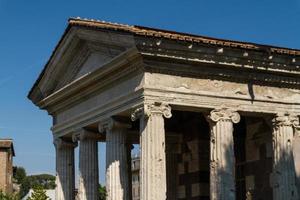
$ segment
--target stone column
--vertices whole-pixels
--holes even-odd
[[[126,138],[127,134],[127,129],[130,128],[130,124],[122,123],[111,118],[112,119],[99,123],[99,132],[106,132],[106,180],[107,200],[130,200],[131,189],[129,181],[128,172],[128,168],[130,168],[130,164],[128,167],[128,147]]]
[[[63,141],[65,140],[58,138],[54,140],[54,144],[56,149],[56,188],[55,192],[56,200],[74,200],[75,196],[74,197],[75,187],[75,183],[74,162],[74,148],[75,148],[77,144],[75,143]]]
[[[98,200],[99,175],[98,164],[98,143],[97,141],[100,135],[86,130],[82,129],[74,136],[73,140],[79,140],[79,189],[78,194],[80,200]]]
[[[210,112],[210,114],[208,117],[210,124],[211,128],[210,145],[210,200],[235,200],[235,179],[234,175],[235,165],[233,135],[233,123],[238,123],[240,120],[240,115],[236,112],[230,109],[225,108],[217,109]]]
[[[146,105],[142,108],[137,109],[132,115],[132,120],[137,120],[135,119],[140,118],[140,137],[141,159],[140,178],[141,200],[165,200],[166,198],[167,187],[166,178],[166,171],[165,136],[164,121],[163,116],[167,118],[171,118],[171,109],[168,105],[160,103],[153,103],[155,104]]]
[[[287,199],[294,200],[299,199],[299,197],[296,185],[296,178],[294,162],[293,154],[292,150],[293,144],[294,131],[295,126],[298,126],[298,117],[288,114],[278,114],[273,120],[273,132],[272,136],[273,146],[273,172],[271,178],[271,183],[273,190],[273,200],[280,200]]]

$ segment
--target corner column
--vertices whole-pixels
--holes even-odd
[[[74,162],[74,149],[77,145],[77,143],[67,142],[60,138],[56,138],[53,143],[54,143],[56,150],[56,183],[55,196],[57,200],[74,200],[75,196],[74,197],[75,187],[75,183]]]
[[[167,187],[166,178],[166,159],[165,148],[166,142],[165,138],[164,117],[169,118],[171,117],[171,109],[168,105],[161,103],[157,103],[146,105],[142,108],[137,109],[132,115],[132,120],[140,119],[140,137],[141,159],[140,178],[141,200],[165,200],[166,198]]]
[[[78,190],[80,200],[98,200],[99,175],[98,164],[98,142],[99,134],[98,134],[82,129],[75,135],[74,134],[73,140],[79,140],[79,192]]]
[[[130,180],[128,172],[130,167],[130,164],[128,167],[128,160],[131,158],[128,158],[128,147],[126,137],[127,129],[131,127],[130,124],[120,122],[115,120],[112,118],[108,120],[99,123],[99,132],[106,132],[106,182],[107,196],[107,200],[130,200],[131,189],[129,181]]]
[[[235,200],[235,177],[234,173],[235,165],[233,135],[233,123],[238,123],[240,120],[240,115],[236,111],[226,108],[219,108],[221,109],[216,109],[210,112],[208,119],[211,128],[210,145],[210,200]]]
[[[299,120],[297,116],[285,113],[286,114],[279,114],[272,120],[273,124],[273,132],[272,136],[273,146],[273,172],[271,178],[271,182],[273,190],[273,200],[280,200],[287,199],[294,200],[299,199],[299,196],[296,185],[296,178],[294,162],[293,151],[292,152],[295,128],[298,128],[299,124]]]

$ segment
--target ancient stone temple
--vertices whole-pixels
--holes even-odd
[[[11,139],[0,139],[0,191],[1,191],[8,194],[12,194],[13,192],[13,158],[15,155],[13,144],[13,140]]]
[[[98,141],[106,142],[106,160],[99,161],[106,164],[106,186],[109,200],[132,200],[131,152],[132,144],[140,144],[140,200],[189,200],[193,199],[228,200],[263,199],[286,200],[300,199],[295,180],[295,169],[292,148],[295,135],[299,132],[300,98],[300,51],[291,49],[211,38],[138,26],[133,26],[82,19],[70,19],[66,30],[45,67],[30,92],[29,97],[39,108],[47,110],[53,118],[53,135],[56,152],[56,167],[57,177],[56,200],[74,200],[74,149],[79,148],[79,195],[81,200],[96,200],[98,185]]]

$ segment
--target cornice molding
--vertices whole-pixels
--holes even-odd
[[[172,59],[185,61],[189,61],[221,65],[228,66],[233,66],[236,68],[246,68],[259,70],[264,71],[271,71],[284,73],[291,74],[300,74],[300,56],[285,55],[275,54],[266,50],[264,53],[264,51],[246,50],[236,49],[229,47],[225,47],[213,46],[201,44],[196,44],[180,42],[175,43],[170,41],[164,40],[160,40],[160,42],[156,39],[140,38],[136,40],[137,47],[143,55],[150,57],[156,57],[162,59]]]

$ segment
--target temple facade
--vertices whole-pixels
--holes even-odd
[[[56,150],[56,200],[73,200],[75,183],[74,149],[79,147],[79,199],[84,200],[96,200],[98,196],[98,141],[106,142],[106,160],[100,160],[106,167],[107,200],[133,200],[132,188],[131,151],[133,144],[140,144],[140,175],[139,183],[141,200],[189,200],[193,199],[228,200],[272,199],[277,200],[296,200],[300,199],[296,184],[294,159],[292,150],[294,139],[299,134],[300,94],[300,51],[296,50],[250,43],[225,40],[138,26],[132,26],[78,18],[70,19],[65,32],[28,96],[34,104],[48,112],[53,118],[53,139]]]

